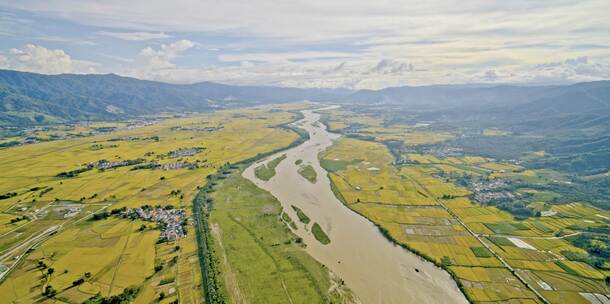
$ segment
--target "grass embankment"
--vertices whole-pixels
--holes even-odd
[[[317,174],[314,168],[310,165],[304,165],[299,168],[298,171],[299,174],[310,182],[313,183],[315,183],[317,179]]]
[[[255,176],[260,179],[263,180],[267,181],[271,179],[276,173],[275,169],[279,164],[282,161],[286,158],[285,154],[281,156],[274,159],[270,161],[265,165],[265,164],[259,166],[255,168]]]
[[[210,196],[214,206],[210,214],[209,221],[214,241],[212,253],[216,256],[214,260],[220,277],[224,278],[221,290],[227,302],[284,303],[318,303],[343,302],[336,290],[329,294],[331,281],[328,270],[308,255],[301,244],[301,240],[289,230],[284,222],[289,222],[282,210],[281,204],[269,193],[259,188],[236,172],[219,181]]]
[[[315,238],[321,243],[325,245],[329,244],[330,243],[330,239],[327,234],[326,234],[318,223],[314,223],[312,227],[312,232]]]

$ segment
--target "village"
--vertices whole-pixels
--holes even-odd
[[[500,202],[512,200],[516,198],[512,191],[511,187],[516,182],[506,179],[492,179],[490,180],[485,179],[469,183],[469,188],[474,192],[473,199],[477,202],[481,204],[492,204]]]
[[[175,209],[170,206],[162,207],[159,206],[153,207],[149,205],[145,205],[138,208],[125,208],[120,213],[121,217],[133,219],[139,219],[158,223],[161,229],[160,240],[163,241],[175,241],[186,236],[186,231],[185,227],[187,220],[185,211],[182,209]]]
[[[171,151],[168,153],[168,157],[173,158],[183,157],[192,156],[201,152],[206,148],[196,147],[194,148],[189,148],[179,149],[175,151]]]

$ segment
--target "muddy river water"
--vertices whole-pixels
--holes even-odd
[[[303,119],[293,124],[309,132],[310,139],[301,145],[286,151],[280,152],[250,166],[243,172],[243,176],[274,195],[281,203],[286,211],[299,226],[294,233],[303,238],[308,253],[344,280],[345,284],[365,303],[468,303],[448,273],[408,251],[389,242],[370,221],[349,209],[336,198],[331,190],[327,172],[319,165],[318,154],[330,146],[339,135],[328,132],[323,124],[318,121],[321,115],[311,110],[305,110]],[[288,157],[276,167],[276,175],[267,182],[254,177],[254,168],[284,154]],[[317,173],[317,181],[312,184],[297,172],[299,166],[294,163],[299,159],[313,167]],[[331,243],[327,245],[320,244],[308,230],[314,222],[319,223],[329,236]],[[312,219],[307,228],[299,221],[292,209],[291,205],[299,207]]]

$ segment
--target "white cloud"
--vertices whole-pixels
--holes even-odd
[[[606,64],[592,61],[586,56],[580,56],[582,57],[569,58],[563,61],[556,62],[552,62],[536,65],[529,74],[528,81],[537,82],[553,81],[576,82],[591,81],[605,79],[610,79],[610,64]]]
[[[61,49],[50,49],[40,46],[31,44],[27,44],[22,48],[13,48],[7,51],[2,55],[3,59],[0,59],[0,68],[9,69],[48,74],[75,73],[96,73],[95,64],[87,61],[73,59]]]
[[[104,1],[58,0],[51,6],[36,0],[19,0],[0,4],[4,10],[19,12],[26,11],[45,18],[53,18],[89,26],[99,26],[92,33],[118,38],[115,46],[99,51],[111,56],[128,57],[134,46],[133,41],[144,41],[174,37],[198,40],[202,46],[196,49],[190,40],[146,48],[137,55],[113,62],[121,62],[111,71],[149,79],[177,82],[190,82],[206,80],[235,83],[310,86],[341,86],[361,88],[376,88],[389,86],[479,82],[568,82],[609,78],[610,54],[610,0],[499,1],[479,0],[466,1],[454,0],[423,1],[353,0],[319,1],[292,0],[287,2],[272,0],[247,1],[178,0],[169,2],[160,0]],[[184,60],[176,60],[187,51],[189,56]],[[122,47],[119,53],[110,53]]]
[[[306,61],[332,59],[343,59],[353,57],[357,57],[358,54],[354,53],[340,52],[333,52],[327,51],[325,52],[311,51],[305,52],[286,52],[264,53],[251,53],[229,54],[222,54],[218,56],[218,60],[225,62],[238,62],[245,61],[268,62]]]
[[[135,63],[135,65],[128,69],[126,73],[136,77],[159,80],[175,81],[177,79],[173,78],[165,79],[170,71],[178,69],[173,61],[184,52],[196,46],[196,44],[189,40],[179,40],[170,44],[162,44],[157,50],[151,47],[147,47],[141,50]]]
[[[382,59],[370,70],[367,72],[370,73],[384,74],[389,75],[389,74],[396,75],[400,75],[405,73],[414,71],[414,67],[413,64],[401,62],[395,60],[387,59]]]
[[[173,36],[171,36],[164,33],[158,32],[157,33],[153,32],[116,32],[100,31],[96,34],[104,36],[130,41],[143,41],[157,39],[169,38]]]

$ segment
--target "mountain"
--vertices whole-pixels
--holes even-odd
[[[164,112],[207,111],[213,108],[221,108],[269,103],[300,101],[304,100],[321,101],[337,98],[346,95],[346,90],[307,89],[255,86],[234,86],[206,82],[182,85],[143,80],[110,74],[106,75],[76,75],[70,74],[50,75],[4,70],[0,70],[0,125],[8,126],[86,120],[115,119]]]
[[[610,81],[601,81],[558,86],[470,85],[444,85],[391,87],[379,90],[366,90],[352,91],[336,89],[306,89],[260,86],[238,86],[204,82],[192,84],[171,84],[119,76],[114,74],[102,75],[46,75],[5,70],[0,70],[0,126],[9,126],[84,120],[116,119],[165,112],[207,111],[216,108],[225,108],[260,104],[308,100],[315,101],[330,101],[367,107],[383,104],[386,109],[422,113],[421,119],[441,117],[446,120],[467,123],[488,123],[499,126],[519,128],[580,128],[610,124]]]
[[[545,128],[550,129],[571,129],[601,126],[610,127],[610,81],[597,81],[563,86],[516,86],[502,85],[498,86],[480,85],[455,85],[408,87],[393,87],[375,91],[371,90],[360,90],[344,98],[349,102],[364,106],[378,107],[381,103],[386,108],[407,113],[419,113],[419,120],[441,120],[471,124],[487,124],[497,127],[523,129]]]
[[[525,103],[534,97],[539,96],[544,96],[545,92],[553,88],[548,86],[513,86],[503,85],[499,86],[481,85],[434,85],[414,87],[408,86],[386,88],[376,91],[370,90],[364,90],[358,91],[346,98],[352,102],[361,103],[375,103],[392,104],[408,106],[413,110],[437,110],[455,108],[463,108],[474,109],[482,107],[491,107],[509,104],[515,105]]]

